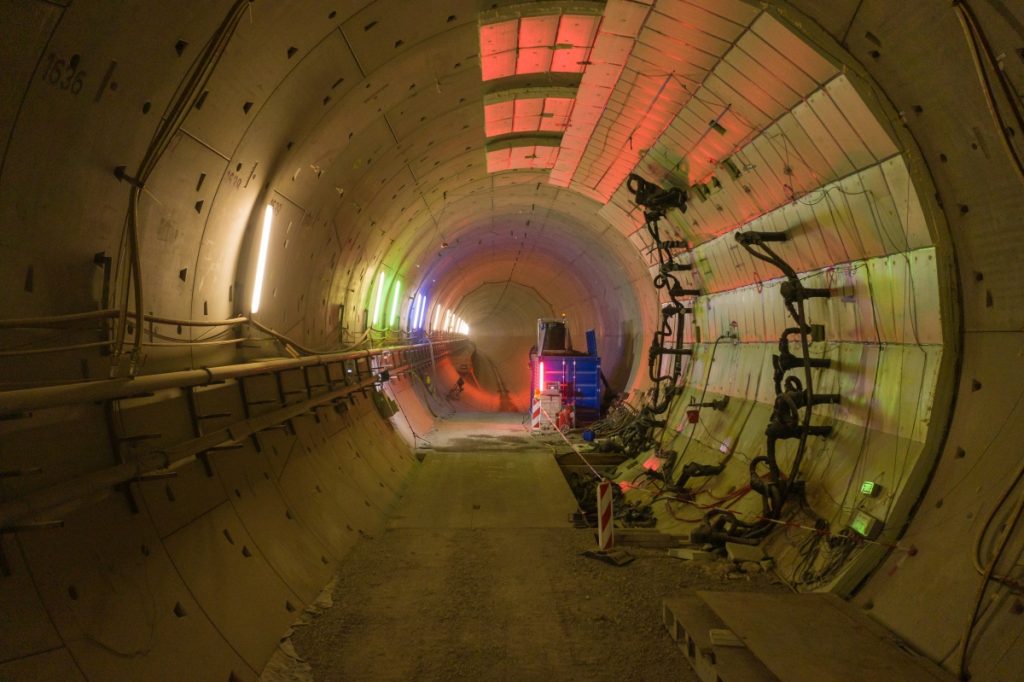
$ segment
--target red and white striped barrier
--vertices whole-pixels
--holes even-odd
[[[612,483],[608,481],[601,481],[597,487],[598,540],[599,550],[604,551],[612,547],[614,543],[613,514],[613,502]]]
[[[545,396],[539,396],[534,399],[531,411],[531,430],[536,431],[554,431],[558,430],[551,415],[553,409],[556,413],[560,406],[558,398],[550,399]]]
[[[531,423],[531,429],[535,431],[543,428],[544,420],[539,399],[534,401],[532,408]]]

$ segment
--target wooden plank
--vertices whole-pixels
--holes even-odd
[[[898,639],[853,606],[832,594],[766,594],[719,592],[697,592],[729,629],[740,637],[752,653],[783,682],[872,682],[878,680],[924,681],[951,680],[950,676],[934,663],[900,648]]]
[[[666,534],[656,530],[635,528],[625,529],[616,528],[614,532],[614,541],[616,545],[628,545],[652,548],[668,548],[677,547],[682,544],[683,539],[673,535]]]

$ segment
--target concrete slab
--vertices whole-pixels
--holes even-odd
[[[424,436],[433,449],[461,448],[466,449],[470,446],[486,449],[491,449],[510,444],[517,445],[529,444],[533,447],[542,448],[543,446],[531,437],[525,423],[526,414],[510,413],[469,413],[456,414],[436,421],[433,429]]]
[[[823,682],[831,680],[845,682],[883,680],[927,681],[952,679],[947,673],[930,661],[909,653],[892,633],[870,619],[855,607],[832,594],[758,594],[702,591],[697,593],[724,623],[733,631],[771,672],[784,682]]]
[[[15,535],[11,534],[0,534],[0,547],[9,575],[3,575],[0,581],[0,603],[7,614],[20,614],[20,619],[0,618],[0,661],[6,661],[57,648],[62,642],[34,588]]]
[[[429,438],[434,445],[446,449],[429,453],[412,477],[405,495],[388,524],[388,528],[565,528],[570,513],[576,509],[576,503],[549,449],[537,449],[516,416],[510,418],[503,415],[470,415],[442,423]],[[459,449],[463,442],[469,447],[465,450]]]
[[[340,568],[334,592],[335,605],[293,634],[296,650],[313,667],[313,680],[498,680],[511,682],[657,680],[695,681],[674,643],[664,635],[658,616],[658,593],[673,579],[678,563],[652,555],[619,568],[580,556],[580,551],[594,547],[587,532],[567,528],[395,529],[376,539],[359,543]],[[628,598],[621,598],[623,588],[630,590]]]
[[[714,641],[711,632],[725,628],[724,623],[700,598],[692,595],[682,595],[663,599],[662,605],[662,617],[664,625],[687,659],[693,670],[702,682],[769,682],[777,679],[746,647],[722,646]]]

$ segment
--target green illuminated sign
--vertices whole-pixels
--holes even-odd
[[[879,536],[883,527],[883,522],[862,511],[857,511],[849,524],[850,528],[866,539],[873,540]]]

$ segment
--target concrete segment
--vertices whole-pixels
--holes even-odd
[[[1024,5],[1018,1],[765,0],[609,1],[594,54],[579,78],[575,143],[560,158],[580,157],[579,173],[486,172],[483,96],[501,81],[481,82],[479,12],[490,0],[336,2],[331,0],[184,3],[0,0],[0,277],[4,320],[128,307],[127,264],[139,256],[145,311],[202,322],[248,313],[262,213],[270,203],[275,214],[260,321],[312,346],[348,345],[370,332],[366,318],[379,274],[413,289],[468,319],[480,341],[477,371],[488,406],[504,409],[493,384],[519,384],[537,310],[568,314],[575,335],[596,326],[612,390],[643,390],[648,343],[658,323],[658,297],[650,282],[650,243],[626,189],[601,183],[635,169],[661,184],[717,180],[713,195],[667,217],[664,232],[696,244],[685,286],[701,285],[691,332],[704,334],[669,418],[669,429],[680,427],[687,400],[704,392],[732,397],[727,411],[702,415],[699,430],[662,443],[699,462],[730,461],[726,472],[703,489],[718,498],[749,482],[748,460],[762,453],[771,398],[770,357],[785,319],[770,271],[735,247],[735,229],[788,230],[784,252],[811,285],[832,287],[834,296],[808,305],[828,330],[821,354],[834,362],[815,382],[844,400],[820,413],[836,430],[806,458],[807,504],[839,530],[857,507],[886,519],[887,537],[909,551],[862,546],[832,589],[848,594],[923,652],[955,669],[957,645],[982,580],[969,547],[989,548],[1005,506],[996,506],[1019,463],[1024,198],[1018,164],[1020,128],[1010,114],[1024,79],[1020,48]],[[180,671],[215,680],[253,675],[190,599],[161,545],[228,501],[260,551],[253,555],[293,593],[303,596],[362,536],[374,534],[409,468],[393,430],[355,406],[342,430],[258,435],[267,452],[233,451],[212,458],[213,478],[198,466],[171,480],[129,485],[143,514],[130,516],[130,500],[106,485],[58,529],[3,535],[13,575],[0,578],[0,610],[15,626],[0,628],[0,662],[26,679],[54,676],[49,663],[69,657],[89,679],[151,679]],[[108,430],[136,422],[115,405],[86,403],[0,422],[0,471],[41,468],[38,474],[0,478],[3,504],[163,446],[162,439],[118,448]],[[98,326],[2,331],[0,381],[6,389],[96,380],[109,376],[112,356],[94,345],[111,331]],[[67,588],[82,583],[129,595],[138,577],[138,535],[149,537],[160,620],[158,647],[130,660],[82,640],[68,610],[134,623],[132,606],[89,589],[74,601]],[[120,165],[132,173],[195,59],[231,6],[238,24],[207,82],[182,105],[183,125],[171,134],[140,199],[137,250],[123,234],[130,183],[111,172]],[[275,342],[182,346],[237,331],[156,323],[132,331],[145,345],[141,372],[195,370],[283,352]],[[1012,679],[1024,666],[1018,600],[1011,590],[992,583],[970,654],[973,679]],[[191,426],[177,399],[161,393],[130,435],[160,431],[171,441]],[[803,531],[788,527],[767,541],[783,575],[799,582]],[[995,54],[984,84],[974,65],[977,33]],[[981,556],[1008,572],[1022,549],[1019,524],[1004,557]],[[735,329],[742,343],[724,345],[709,369],[710,341],[724,329]],[[183,560],[231,580],[216,554]],[[45,345],[81,342],[91,348],[22,356]],[[877,499],[856,496],[862,477],[882,483]],[[750,494],[732,508],[758,515],[762,505]],[[281,538],[293,525],[307,530],[310,538]],[[682,100],[679,79],[702,83]],[[108,298],[104,262],[117,272]],[[958,11],[976,13],[965,33]],[[427,415],[408,409],[418,432]],[[179,600],[188,616],[166,616]],[[272,644],[279,632],[253,635]]]
[[[440,445],[411,478],[384,535],[358,543],[338,571],[333,606],[292,636],[298,653],[312,664],[314,679],[443,680],[454,678],[509,680],[693,680],[682,656],[660,629],[660,598],[665,590],[736,585],[715,563],[700,562],[687,569],[659,549],[629,548],[638,558],[626,567],[615,567],[581,556],[582,551],[595,548],[592,531],[571,529],[564,510],[575,506],[551,452],[541,452],[513,417],[468,414],[441,423],[428,439]],[[770,581],[762,576],[748,586],[764,589]]]
[[[414,473],[405,496],[388,523],[388,528],[563,528],[576,505],[550,450],[536,448],[516,417],[481,425],[477,420],[444,422],[426,438],[446,450],[456,443],[479,443],[495,449],[489,451],[439,452],[430,453]],[[499,438],[518,439],[519,444],[529,449],[512,449],[515,445]]]

